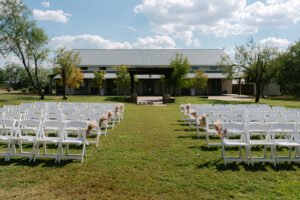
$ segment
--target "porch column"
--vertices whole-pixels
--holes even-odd
[[[135,94],[134,93],[134,74],[132,73],[130,73],[131,89],[131,95]]]

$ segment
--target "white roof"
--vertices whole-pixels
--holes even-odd
[[[74,49],[75,52],[78,52],[82,59],[81,66],[113,66],[125,64],[126,65],[138,67],[152,67],[169,66],[170,60],[175,57],[176,53],[182,54],[185,57],[187,57],[191,66],[215,66],[219,64],[223,57],[227,56],[224,50],[220,49]]]

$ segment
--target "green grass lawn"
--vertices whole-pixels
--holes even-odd
[[[196,131],[187,131],[187,127],[180,121],[180,113],[179,104],[184,103],[226,103],[218,101],[212,101],[195,97],[178,97],[175,104],[170,104],[164,107],[142,106],[125,103],[125,119],[113,130],[109,130],[109,135],[100,137],[100,144],[98,148],[93,145],[87,147],[87,156],[82,164],[78,161],[65,161],[56,165],[53,160],[40,159],[35,163],[29,163],[28,159],[16,158],[6,163],[2,157],[0,160],[0,199],[300,199],[300,164],[294,163],[282,163],[276,168],[270,163],[256,163],[254,168],[243,163],[229,163],[226,168],[220,158],[221,153],[220,148],[207,148],[204,138],[196,139]],[[4,104],[17,104],[40,99],[38,97],[13,95],[0,95],[0,107]],[[95,102],[108,102],[116,100],[122,100],[122,98],[115,98],[84,96],[71,96],[68,101]],[[300,100],[265,99],[262,103],[300,108]],[[61,97],[47,97],[45,101],[60,101]]]

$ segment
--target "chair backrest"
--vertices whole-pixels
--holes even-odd
[[[59,121],[46,121],[42,124],[41,133],[42,131],[41,137],[44,137],[45,136],[45,132],[51,130],[55,130],[56,135],[53,137],[61,137],[65,126],[65,122]],[[46,136],[49,137],[49,135]],[[53,133],[52,131],[51,133]],[[50,136],[51,138],[51,135]]]
[[[4,119],[11,120],[21,120],[23,115],[20,113],[8,113],[10,114],[5,114]]]
[[[46,116],[45,114],[44,120],[49,121],[61,121],[61,123],[64,119],[62,115],[60,114],[47,114]]]
[[[41,121],[31,120],[20,120],[18,126],[18,134],[17,132],[18,137],[24,136],[22,137],[27,137],[28,130],[30,130],[30,134],[32,135],[33,134],[37,139],[39,136],[41,125]],[[24,134],[23,130],[26,130]]]
[[[41,114],[27,114],[27,116],[26,114],[24,118],[28,120],[32,120],[41,121],[43,120],[43,115]]]
[[[252,123],[250,124],[246,124],[245,128],[246,128],[247,137],[248,141],[256,139],[254,137],[254,139],[250,136],[256,136],[258,135],[263,136],[264,140],[270,142],[271,140],[271,138],[268,125],[264,123]],[[261,141],[261,138],[260,139]]]
[[[246,122],[249,123],[264,123],[264,117],[261,116],[257,116],[251,115],[246,117]]]
[[[95,115],[83,115],[81,118],[82,121],[86,121],[90,122],[95,121],[99,122],[100,119],[99,116]]]
[[[75,115],[76,114],[76,110],[74,109],[70,109],[72,108],[68,109],[63,109],[62,112],[64,114],[70,114]]]
[[[239,123],[226,123],[222,125],[222,130],[227,130],[228,136],[240,136],[240,139],[244,141],[246,140],[245,133],[245,124]]]
[[[58,109],[49,109],[44,112],[47,114],[54,114],[61,115],[62,113],[62,111]]]
[[[66,114],[68,115],[63,115],[65,121],[80,121],[81,120],[81,116],[70,114]]]
[[[15,128],[16,120],[11,120],[1,119],[0,122],[0,135],[4,133],[6,133],[4,134],[12,136],[14,133]],[[4,132],[3,131],[4,128]]]
[[[20,106],[20,108],[32,109],[33,107],[33,103],[21,103]]]
[[[227,122],[232,123],[245,123],[245,121],[244,117],[240,116],[228,116],[227,118]]]
[[[76,130],[81,133],[80,135],[76,135],[76,137],[80,137],[80,136],[84,138],[86,137],[85,133],[87,129],[88,125],[88,122],[80,121],[70,121],[65,123],[65,130],[69,129],[70,127],[72,130]],[[65,138],[69,137],[68,133],[65,133],[64,136]]]

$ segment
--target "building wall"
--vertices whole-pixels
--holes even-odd
[[[230,80],[222,80],[222,92],[226,91],[227,94],[232,94],[232,81]]]

